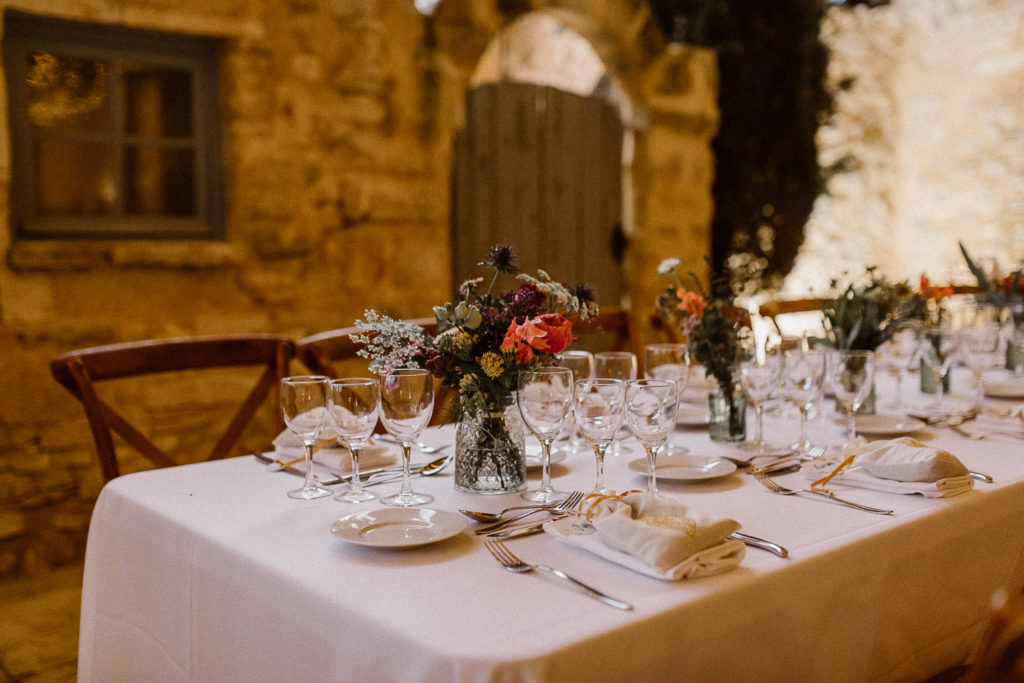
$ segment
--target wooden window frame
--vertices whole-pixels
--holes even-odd
[[[219,47],[216,39],[54,19],[8,11],[4,16],[3,60],[8,89],[8,114],[11,156],[10,221],[14,239],[171,239],[224,240],[224,218],[220,143],[219,70]],[[51,52],[63,56],[102,60],[115,64],[133,63],[187,70],[193,78],[192,107],[194,130],[187,146],[194,151],[194,172],[196,213],[194,217],[130,215],[125,212],[124,197],[127,188],[122,154],[127,145],[145,138],[124,134],[120,107],[121,69],[110,70],[110,98],[114,116],[111,129],[100,138],[84,133],[82,139],[99,140],[114,146],[114,178],[118,193],[111,216],[37,216],[33,184],[35,162],[28,111],[27,61],[29,52]],[[76,140],[75,134],[68,134],[65,139]]]

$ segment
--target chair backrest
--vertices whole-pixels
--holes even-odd
[[[973,658],[973,662],[964,675],[957,680],[963,683],[1024,683],[1024,592],[1011,592],[1004,589],[997,592],[993,599],[993,609]]]
[[[362,375],[369,376],[369,361],[357,355],[362,345],[352,340],[350,335],[362,332],[358,327],[347,327],[322,332],[299,339],[296,343],[296,354],[299,360],[313,372],[325,375],[334,379],[346,376]],[[457,392],[453,389],[443,387],[436,381],[435,386],[435,406],[430,425],[442,424],[449,420]],[[422,327],[428,334],[433,335],[437,333],[437,323],[435,317],[407,319],[405,321]],[[378,432],[383,428],[378,424]]]
[[[781,334],[789,334],[798,336],[805,331],[820,333],[824,331],[824,319],[823,306],[831,300],[820,298],[807,298],[803,299],[781,300],[766,301],[759,306],[758,312],[761,318],[768,320],[777,332]]]
[[[581,338],[573,348],[580,348],[592,351],[630,351],[642,360],[639,332],[635,318],[631,310],[621,307],[601,305],[598,314],[594,319],[574,324],[573,333]]]
[[[99,395],[96,385],[101,382],[164,373],[221,368],[263,367],[254,387],[246,396],[208,455],[208,460],[226,457],[237,443],[269,395],[274,394],[277,429],[283,429],[283,420],[276,404],[281,379],[288,374],[288,361],[294,357],[294,344],[289,338],[277,335],[235,335],[137,341],[75,350],[60,355],[50,362],[52,376],[82,403],[89,423],[105,482],[119,476],[120,469],[113,437],[115,433],[158,468],[180,464]]]

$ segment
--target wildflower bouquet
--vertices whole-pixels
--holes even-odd
[[[829,333],[828,342],[838,349],[851,350],[875,350],[889,339],[894,331],[897,323],[911,316],[918,304],[910,287],[905,283],[891,283],[875,273],[876,267],[867,267],[863,282],[851,282],[832,300],[823,306],[826,328]],[[839,284],[834,279],[831,284],[834,290]]]
[[[540,270],[535,278],[519,271],[511,246],[499,245],[492,248],[481,265],[494,271],[485,290],[483,277],[467,280],[460,285],[458,299],[433,308],[439,331],[432,338],[419,327],[369,311],[355,324],[363,331],[352,338],[365,345],[360,354],[371,359],[371,369],[378,371],[395,367],[408,366],[428,368],[444,386],[458,390],[456,446],[456,487],[466,491],[503,493],[525,487],[522,426],[512,403],[518,372],[558,361],[556,356],[573,343],[573,321],[590,319],[598,313],[593,291],[586,285],[564,286]],[[515,274],[522,283],[515,289],[495,294],[492,290],[501,272]]]

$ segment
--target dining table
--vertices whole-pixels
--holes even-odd
[[[345,503],[332,498],[297,500],[285,495],[301,481],[287,471],[273,471],[252,455],[128,474],[108,482],[97,499],[89,531],[83,582],[78,675],[79,681],[830,681],[921,681],[969,658],[989,615],[992,595],[999,589],[1024,587],[1024,447],[1021,393],[985,398],[984,411],[958,431],[924,424],[865,436],[879,440],[904,435],[948,451],[967,467],[990,478],[955,496],[933,498],[840,486],[841,496],[893,513],[873,514],[814,496],[774,495],[744,468],[659,480],[660,494],[712,515],[735,519],[741,532],[785,546],[787,557],[748,546],[737,567],[717,574],[673,581],[650,577],[541,532],[505,542],[525,562],[548,564],[632,606],[617,610],[553,575],[505,571],[467,519],[443,539],[414,547],[390,548],[353,542],[332,531],[336,521],[362,511],[386,510],[379,502]],[[433,476],[415,476],[412,485],[435,498],[427,507],[461,519],[460,508],[493,511],[525,503],[518,493],[484,495],[459,492],[450,466]],[[561,441],[551,467],[551,483],[560,490],[591,491],[596,474],[593,451]],[[627,437],[620,455],[606,458],[605,483],[619,492],[646,487],[640,444]],[[713,442],[698,420],[679,425],[671,439],[691,455],[742,460],[752,454],[741,445]],[[807,429],[813,442],[835,450],[846,440],[846,424],[826,397]],[[792,443],[798,433],[796,410],[779,400],[765,408],[765,439],[772,444]],[[450,425],[425,430],[422,441],[452,451],[456,429]],[[951,406],[973,399],[969,373],[957,367]],[[892,376],[878,373],[879,412],[892,400]],[[800,470],[775,475],[774,480],[792,489],[810,484]],[[540,473],[528,442],[529,486],[536,487]],[[908,401],[923,411],[931,398],[911,388]],[[438,457],[414,452],[415,463]],[[397,481],[374,489],[391,493]],[[687,393],[696,407],[701,395]]]

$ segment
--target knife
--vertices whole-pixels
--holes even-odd
[[[788,558],[788,549],[782,546],[758,537],[752,536],[738,532],[732,532],[728,538],[740,540],[748,546],[764,550],[776,555],[781,558]]]
[[[367,481],[371,475],[386,473],[394,473],[401,474],[401,469],[379,467],[366,470],[360,472],[360,478],[363,479],[364,486],[372,484],[383,483],[394,480],[390,477],[379,482],[375,479],[372,483]],[[328,479],[321,480],[319,483],[324,486],[331,486],[351,482],[352,475],[339,475]],[[269,464],[273,463],[274,459],[262,453],[252,453],[254,457],[262,462]],[[299,476],[305,477],[305,471],[299,469],[294,466],[290,466],[281,470]],[[411,470],[412,474],[416,472],[416,465]],[[366,480],[362,477],[367,474]]]

